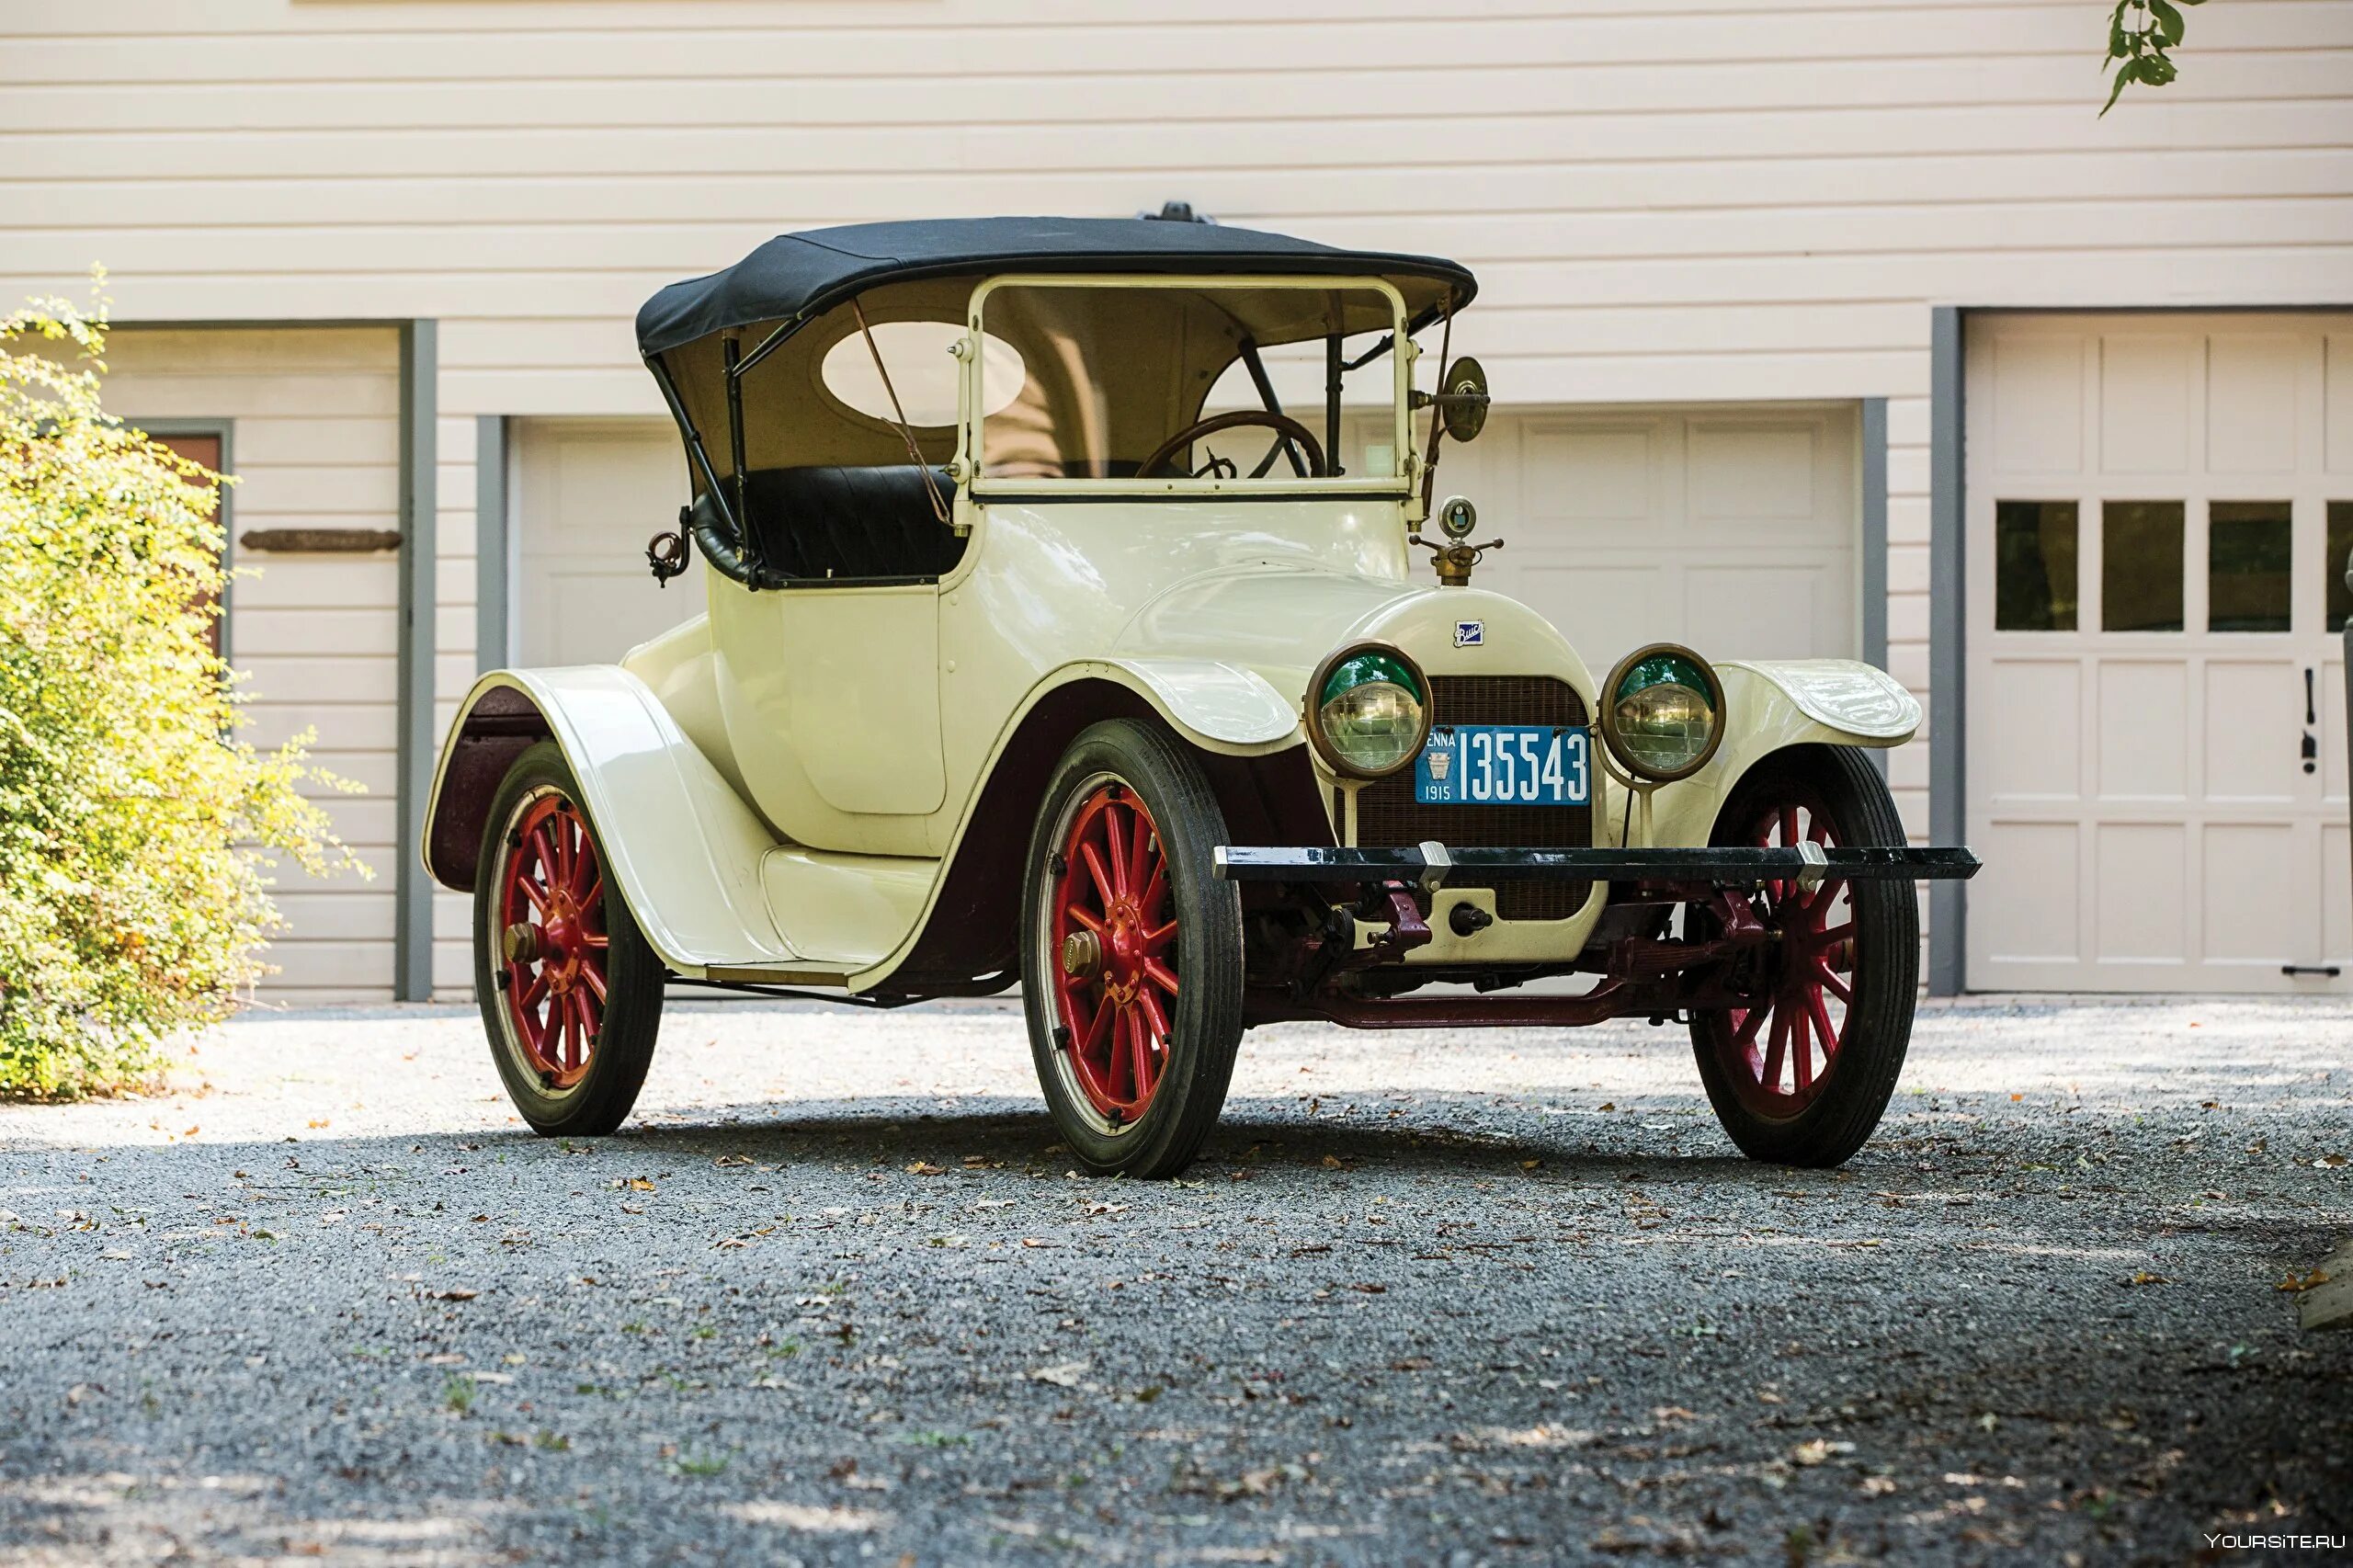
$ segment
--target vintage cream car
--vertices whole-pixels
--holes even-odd
[[[1704,1085],[1733,1140],[1757,1159],[1838,1163],[1868,1138],[1896,1081],[1915,1003],[1916,877],[1968,875],[1966,851],[1911,849],[1870,752],[1910,738],[1921,709],[1895,680],[1859,662],[1721,663],[1670,644],[1637,650],[1597,677],[1561,631],[1513,599],[1467,585],[1482,550],[1469,501],[1431,502],[1444,442],[1475,436],[1487,408],[1483,376],[1443,348],[1475,281],[1460,265],[1187,222],[1009,219],[859,225],[778,237],[730,269],[665,289],[639,314],[640,347],[683,433],[693,499],[648,552],[657,579],[704,555],[710,609],[609,666],[495,671],[468,695],[443,751],[425,839],[431,874],[474,897],[477,987],[495,1062],[524,1118],[540,1132],[607,1133],[625,1119],[647,1069],[667,987],[689,983],[891,1006],[1022,987],[1039,1078],[1063,1140],[1091,1170],[1165,1176],[1192,1160],[1220,1112],[1244,1029],[1285,1018],[1381,1028],[1688,1021]],[[1377,426],[1343,454],[1343,399]],[[1282,383],[1320,407],[1317,426],[1281,409]]]

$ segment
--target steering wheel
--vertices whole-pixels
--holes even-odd
[[[1223,430],[1248,426],[1263,426],[1278,432],[1279,437],[1249,477],[1264,478],[1281,454],[1285,439],[1297,442],[1303,450],[1309,477],[1327,477],[1324,453],[1313,434],[1299,420],[1267,410],[1239,410],[1202,419],[1170,437],[1141,464],[1135,477],[1151,478],[1194,441]]]

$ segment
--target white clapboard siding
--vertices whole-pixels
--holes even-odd
[[[390,996],[392,937],[397,574],[392,556],[290,556],[241,551],[232,540],[232,561],[244,574],[233,584],[227,636],[233,664],[246,676],[246,741],[267,749],[308,730],[318,764],[368,789],[357,797],[306,785],[326,802],[336,832],[377,874],[372,881],[347,875],[324,881],[269,857],[289,929],[267,955],[278,971],[261,984],[263,999],[286,1004]],[[172,331],[121,329],[109,340],[107,404],[131,421],[224,420],[231,427],[233,532],[294,527],[397,527],[397,343],[391,330]]]
[[[1181,198],[1221,218],[1347,244],[1451,254],[1481,273],[1485,303],[1458,324],[1456,345],[1485,358],[1502,401],[1529,408],[1889,399],[1890,664],[1927,691],[1930,307],[2295,306],[2346,302],[2353,278],[2353,0],[2234,0],[2193,12],[2180,82],[2097,117],[2106,6],[2089,0],[1461,0],[1438,15],[1414,0],[542,0],[528,7],[450,0],[110,0],[107,6],[12,6],[0,23],[0,294],[79,290],[91,260],[109,266],[118,317],[140,321],[437,318],[440,323],[438,719],[472,673],[473,415],[637,416],[661,407],[635,357],[630,318],[655,287],[726,264],[773,232],[857,220],[1020,211],[1126,214]],[[387,505],[392,383],[290,358],[281,334],[214,336],[274,415],[240,420],[237,451],[323,519],[358,521]],[[395,586],[383,568],[353,566],[256,588],[253,657],[293,692],[288,663],[331,646],[350,661],[383,642]],[[337,705],[286,704],[270,724],[314,710],[334,756],[379,756],[392,712],[374,676]],[[156,388],[157,414],[214,415],[210,365]],[[1926,828],[1927,748],[1908,748],[1891,766],[1908,824]],[[461,904],[438,903],[438,982],[463,985]],[[341,964],[381,937],[319,936]],[[1313,398],[1313,374],[1282,364],[1285,395]]]

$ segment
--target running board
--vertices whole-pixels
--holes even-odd
[[[1973,853],[1963,847],[1858,846],[1608,848],[1449,847],[1433,840],[1413,847],[1358,847],[1222,846],[1212,850],[1215,876],[1225,881],[1327,883],[1397,881],[1434,889],[1456,874],[1476,877],[1481,882],[1532,881],[1643,881],[1690,883],[1741,884],[1790,879],[1814,883],[1825,879],[1917,881],[1970,879],[1981,867]]]

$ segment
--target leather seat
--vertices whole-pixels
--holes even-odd
[[[942,576],[955,566],[966,545],[934,512],[921,470],[912,465],[862,467],[820,466],[749,472],[746,485],[751,528],[764,562],[794,577],[865,579]],[[942,500],[952,500],[955,489],[943,470],[932,471]]]

